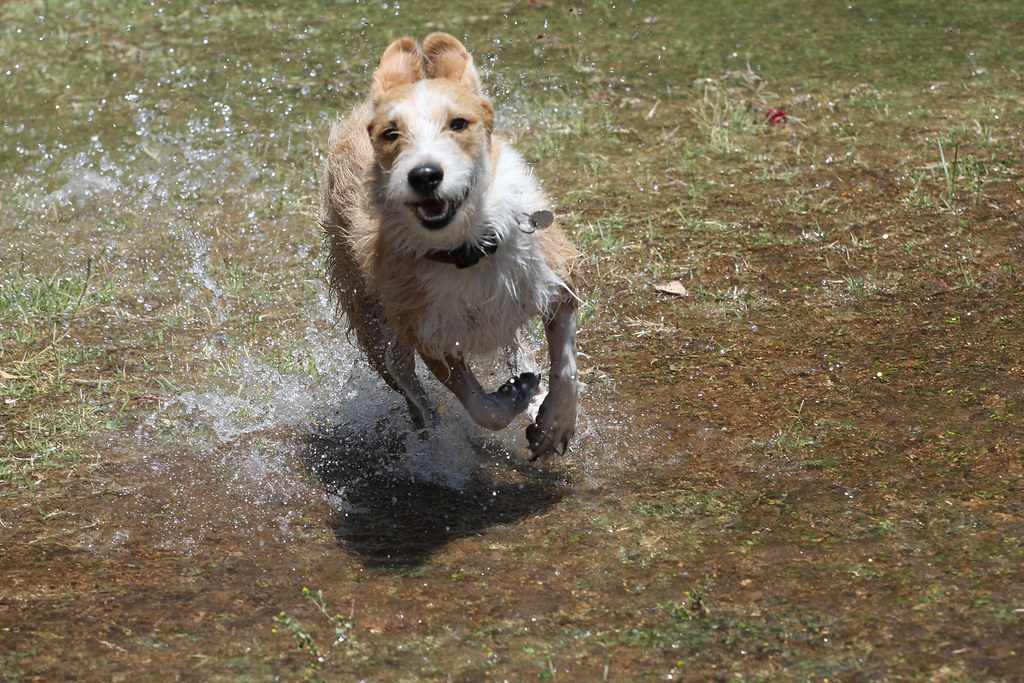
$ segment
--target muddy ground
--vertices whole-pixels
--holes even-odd
[[[496,436],[473,430],[453,407],[435,435],[415,436],[400,407],[346,344],[322,287],[315,207],[317,152],[329,117],[357,97],[392,28],[362,33],[350,61],[330,63],[327,47],[289,47],[354,12],[381,28],[396,11],[355,4],[288,17],[277,6],[213,7],[206,18],[125,5],[114,23],[91,17],[101,49],[118,67],[94,65],[69,15],[47,11],[49,24],[7,8],[10,39],[26,50],[67,30],[62,54],[78,69],[121,69],[118,104],[89,114],[94,92],[77,101],[7,74],[7,101],[26,124],[6,123],[2,162],[15,181],[4,193],[2,208],[0,588],[0,671],[4,680],[850,680],[1009,681],[1024,678],[1024,357],[1022,79],[1010,37],[1024,28],[1012,2],[967,9],[877,5],[805,15],[798,2],[730,8],[744,48],[716,29],[708,8],[651,4],[618,10],[528,3],[444,27],[459,33],[506,37],[505,49],[467,39],[492,80],[500,117],[559,203],[559,217],[586,254],[580,348],[585,389],[580,434],[567,455],[540,468],[526,461],[521,423]],[[161,60],[169,47],[198,50],[188,86]],[[204,36],[221,46],[232,36],[250,64],[201,55]],[[127,142],[100,122],[104,113],[135,134]],[[405,15],[411,33],[430,30],[430,16]],[[233,91],[216,81],[237,68],[248,74]],[[44,138],[53,125],[69,134],[65,148]],[[279,64],[261,72],[259,47]],[[40,96],[49,114],[32,118]]]

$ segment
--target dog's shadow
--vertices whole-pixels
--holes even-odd
[[[480,533],[489,527],[516,522],[549,508],[562,498],[562,485],[557,476],[529,464],[500,444],[471,439],[469,443],[451,444],[452,450],[471,448],[478,463],[460,474],[456,483],[436,481],[409,470],[409,444],[412,437],[381,419],[369,430],[365,421],[353,425],[337,424],[315,430],[305,438],[303,461],[340,505],[330,524],[341,546],[360,557],[369,567],[399,568],[420,566],[449,541]],[[428,461],[443,462],[446,435],[433,435]]]

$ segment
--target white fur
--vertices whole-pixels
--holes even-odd
[[[417,345],[436,357],[489,354],[518,344],[517,331],[530,319],[549,309],[551,302],[567,293],[565,282],[549,268],[535,236],[529,233],[529,215],[549,207],[526,163],[516,151],[496,140],[499,147],[496,168],[490,168],[490,151],[467,162],[450,135],[444,131],[445,120],[428,115],[433,112],[448,110],[442,96],[424,82],[415,87],[416,97],[391,114],[403,121],[407,144],[389,172],[382,168],[382,232],[393,248],[408,253],[410,258],[420,258],[429,251],[455,249],[467,243],[480,245],[497,238],[498,250],[471,268],[459,269],[448,263],[431,263],[420,272],[417,285],[425,290],[428,305],[420,318]],[[445,175],[437,194],[449,197],[467,196],[454,220],[441,230],[427,230],[407,204],[418,200],[407,181],[409,170],[427,161],[439,164]]]
[[[468,235],[478,243],[491,232],[497,235],[499,249],[476,266],[459,270],[448,264],[436,263],[422,283],[428,291],[429,309],[421,319],[419,338],[421,345],[440,357],[445,354],[460,357],[469,354],[486,354],[517,345],[519,328],[548,309],[552,301],[566,292],[565,283],[548,267],[535,238],[523,230],[531,213],[545,208],[532,177],[518,154],[507,148],[502,151],[493,182],[475,221],[462,218],[469,226]]]

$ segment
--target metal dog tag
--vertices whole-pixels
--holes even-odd
[[[529,216],[529,221],[533,231],[549,227],[553,223],[554,217],[553,212],[546,210],[541,210],[533,213]]]

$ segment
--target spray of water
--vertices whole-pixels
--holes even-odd
[[[287,173],[265,162],[265,149],[292,145],[291,137],[313,140],[319,125],[300,121],[290,132],[257,130],[238,121],[230,101],[212,101],[209,113],[173,120],[158,92],[182,77],[171,74],[157,80],[157,88],[136,88],[95,111],[129,113],[133,128],[117,142],[95,135],[73,147],[61,142],[31,148],[15,143],[22,171],[13,178],[16,200],[0,208],[0,217],[16,225],[42,215],[45,228],[11,237],[6,252],[45,262],[54,243],[69,244],[64,259],[103,257],[115,288],[130,293],[148,321],[200,310],[183,321],[185,326],[206,325],[185,355],[202,359],[209,372],[187,375],[165,392],[159,405],[128,435],[114,435],[109,450],[130,451],[133,475],[122,482],[126,492],[160,509],[163,544],[182,549],[197,547],[204,535],[252,529],[257,543],[269,537],[288,540],[309,501],[325,502],[343,513],[357,508],[352,491],[366,483],[409,482],[460,492],[476,491],[522,466],[525,420],[498,434],[482,433],[436,383],[429,388],[445,409],[441,427],[423,434],[412,429],[400,398],[388,391],[349,344],[319,278],[321,256],[315,231],[316,159],[310,154],[306,167]],[[617,455],[609,440],[615,421],[592,419],[584,408],[569,465],[575,484],[599,485],[613,475]],[[261,287],[292,300],[306,300],[305,324],[285,325],[269,337],[239,343],[238,320],[266,312],[257,294],[247,298],[246,287]],[[234,254],[253,262],[286,259],[295,266],[295,277],[261,284],[229,274]],[[530,120],[546,120],[558,112],[529,112],[506,105],[498,113],[506,127],[528,131]],[[522,370],[538,368],[535,358],[542,352],[537,332],[527,336],[515,364]],[[494,75],[496,97],[511,103],[521,83]],[[493,386],[503,382],[511,368],[501,359],[482,369]],[[282,245],[278,240],[298,223],[309,225],[308,238]],[[283,359],[268,360],[263,352],[267,346],[290,349]],[[106,542],[112,547],[131,541],[120,531]],[[81,220],[59,220],[69,212]],[[322,481],[312,487],[310,473]]]

